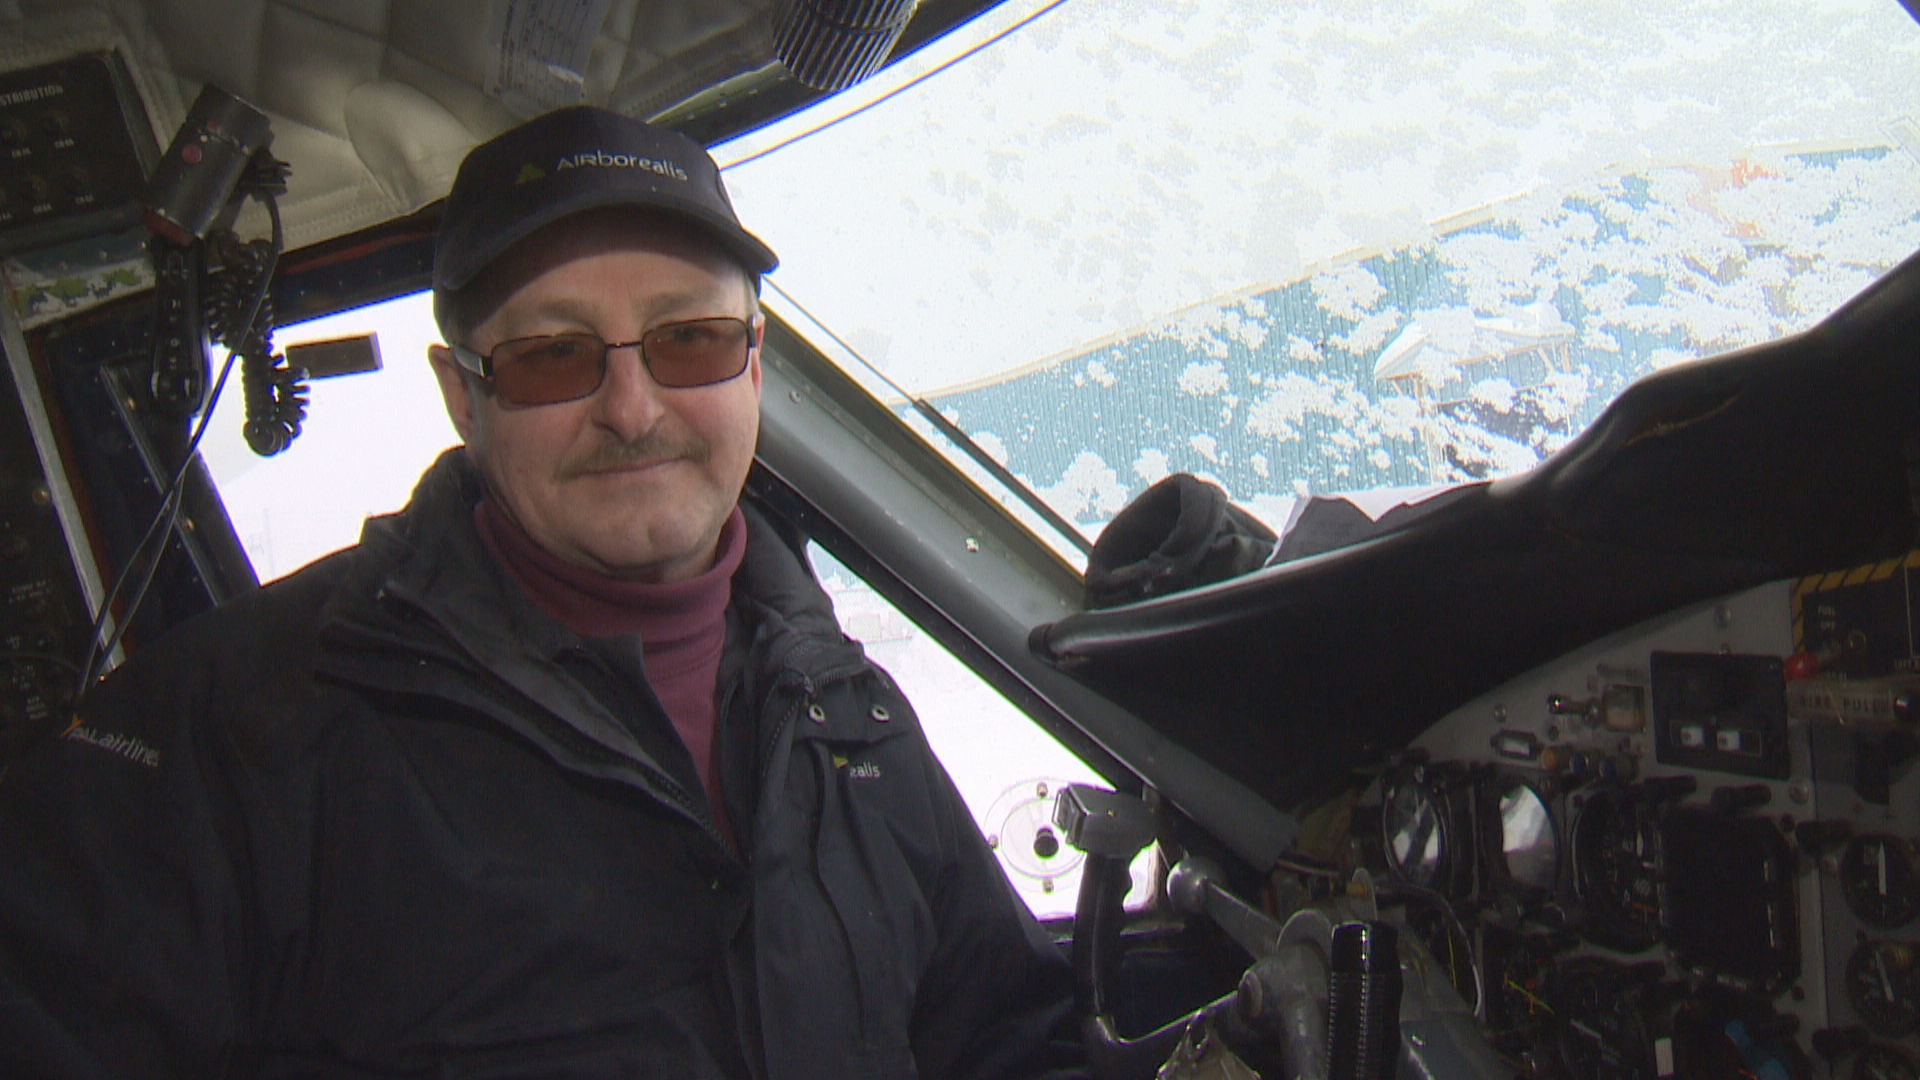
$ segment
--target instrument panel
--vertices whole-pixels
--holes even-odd
[[[1496,1048],[1528,1078],[1900,1077],[1916,1075],[1920,1044],[1920,788],[1909,767],[1916,748],[1907,701],[1914,652],[1905,635],[1906,566],[1893,564],[1821,579],[1771,585],[1675,613],[1566,656],[1451,713],[1381,771],[1356,810],[1351,845],[1483,1023]]]

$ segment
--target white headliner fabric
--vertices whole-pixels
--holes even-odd
[[[311,244],[409,213],[445,194],[464,151],[519,119],[483,89],[492,47],[487,34],[493,0],[27,0],[0,0],[0,71],[30,66],[91,49],[118,48],[127,59],[159,144],[168,143],[203,84],[211,82],[261,108],[272,116],[275,154],[293,166],[288,195],[280,202],[290,248]],[[771,63],[771,18],[779,0],[613,0],[584,72],[586,99],[635,115],[653,115],[706,87]],[[241,219],[244,232],[264,229],[260,222]]]

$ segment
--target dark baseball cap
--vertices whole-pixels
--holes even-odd
[[[674,214],[703,229],[753,272],[762,275],[778,265],[774,251],[742,227],[726,193],[717,165],[703,147],[683,134],[592,106],[575,106],[544,114],[475,147],[464,159],[445,204],[435,246],[433,286],[437,294],[459,290],[515,243],[547,224],[585,210],[613,206],[652,208]]]

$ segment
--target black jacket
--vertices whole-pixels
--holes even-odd
[[[841,634],[823,594],[766,522],[750,516],[748,550],[735,580],[715,742],[741,856],[717,832],[687,755],[650,690],[536,609],[498,570],[470,524],[478,481],[457,450],[427,473],[406,512],[369,523],[361,544],[196,620],[137,657],[86,699],[76,727],[15,763],[0,785],[0,1076],[550,1076],[981,1077],[1029,1074],[1059,1064],[1068,983],[1060,957],[1013,894],[893,683]]]

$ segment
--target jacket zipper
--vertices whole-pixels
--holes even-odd
[[[806,701],[818,702],[821,685],[840,681],[870,667],[864,656],[851,662],[835,665],[819,672],[822,681],[818,682],[799,665],[809,656],[830,651],[830,646],[810,640],[802,640],[789,650],[769,696],[784,682],[797,681]],[[764,790],[773,757],[773,751],[790,729],[801,706],[797,700],[782,715],[781,721],[762,748],[759,758],[758,788]]]
[[[636,785],[649,795],[679,809],[705,832],[723,852],[732,855],[732,849],[711,819],[672,778],[641,762],[613,750],[584,735],[518,690],[489,672],[467,672],[469,676],[477,673],[485,686],[508,695],[522,706],[520,713],[575,755],[604,763],[630,767],[648,782],[644,785]]]

